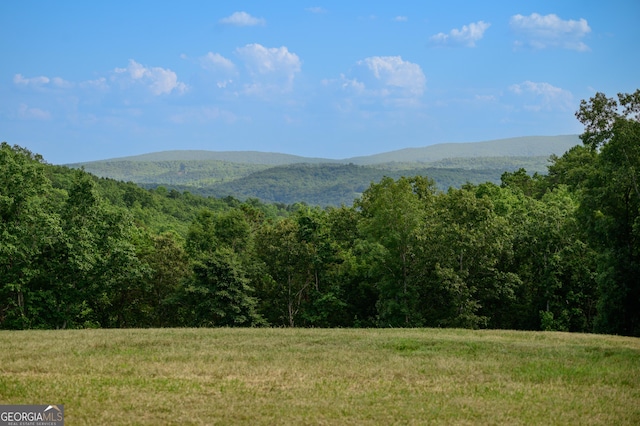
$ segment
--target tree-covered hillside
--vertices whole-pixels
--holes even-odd
[[[503,139],[481,142],[459,143],[446,143],[416,148],[407,148],[395,151],[362,157],[356,157],[348,159],[350,163],[365,165],[381,164],[393,162],[407,162],[430,163],[450,158],[514,157],[547,157],[553,154],[559,155],[574,146],[580,144],[579,135],[562,135],[558,136],[534,136]]]
[[[160,187],[148,191],[130,183],[96,177],[84,171],[49,165],[27,149],[3,143],[0,147],[0,328],[265,326],[346,327],[455,327],[598,332],[640,336],[640,116],[640,90],[611,99],[600,93],[582,104],[576,115],[585,126],[581,144],[552,159],[547,174],[532,175],[523,169],[503,173],[499,183],[471,183],[442,191],[431,178],[422,175],[386,176],[366,185],[354,203],[324,208],[304,204],[265,204],[255,199],[205,197]],[[360,166],[338,166],[323,179],[330,181]],[[295,167],[290,178],[306,183]],[[317,175],[329,169],[305,165]]]
[[[106,161],[93,163],[83,166],[85,170],[95,175],[138,184],[146,188],[164,187],[180,191],[186,191],[207,197],[211,196],[218,197],[232,196],[241,199],[256,198],[264,202],[290,204],[298,202],[321,206],[350,204],[372,183],[386,176],[395,177],[419,175],[432,178],[440,189],[445,190],[452,186],[458,188],[466,183],[499,182],[503,172],[525,168],[529,171],[544,173],[549,162],[547,157],[484,157],[475,159],[463,158],[446,159],[433,163],[428,167],[418,163],[390,163],[372,166],[361,166],[352,164],[304,163],[277,166],[243,163],[222,162],[217,160],[140,162],[136,161]]]
[[[276,166],[267,164],[241,163],[217,160],[186,160],[138,161],[135,156],[125,160],[92,162],[81,166],[87,171],[98,176],[136,183],[146,188],[164,187],[181,191],[189,191],[195,194],[218,197],[233,196],[241,199],[256,198],[269,203],[275,202],[288,204],[298,202],[321,206],[351,204],[371,182],[375,182],[386,176],[395,177],[419,175],[431,177],[440,189],[445,190],[451,187],[459,188],[466,183],[500,182],[500,176],[506,171],[513,171],[524,168],[531,173],[545,173],[549,164],[549,156],[527,157],[504,157],[466,157],[446,158],[428,164],[416,162],[394,162],[363,166],[350,163],[295,163]]]
[[[448,143],[436,144],[423,147],[407,148],[378,154],[340,159],[316,158],[269,152],[247,151],[226,151],[180,150],[158,152],[119,158],[73,164],[69,166],[76,167],[91,167],[102,162],[157,162],[180,161],[218,161],[235,163],[268,165],[272,166],[302,163],[317,164],[319,163],[373,165],[393,163],[430,163],[449,158],[510,157],[547,157],[553,154],[559,155],[574,146],[580,144],[579,135],[560,135],[558,136],[535,136],[511,138],[479,142],[461,143]]]
[[[466,183],[499,182],[503,169],[488,170],[484,169],[424,168],[380,167],[332,164],[295,164],[285,166],[273,167],[235,180],[193,189],[194,192],[202,195],[219,197],[232,196],[242,199],[257,198],[264,202],[290,204],[301,201],[311,205],[326,206],[351,205],[371,183],[379,181],[386,176],[396,178],[403,176],[427,176],[435,181],[438,187],[443,190],[453,187],[459,187]]]
[[[99,177],[109,178],[126,182],[131,182],[139,184],[149,184],[169,186],[173,187],[184,186],[199,188],[213,186],[217,183],[234,180],[274,166],[264,164],[242,163],[214,160],[173,160],[151,161],[115,160],[111,161],[102,161],[83,164],[72,164],[68,167],[81,168]]]
[[[113,162],[121,162],[125,161],[134,162],[156,162],[179,161],[216,161],[247,164],[270,165],[280,165],[300,163],[330,163],[335,161],[333,160],[318,158],[304,157],[288,154],[268,152],[250,151],[218,151],[196,150],[171,150],[144,154],[126,157],[74,164],[69,166],[80,166],[103,162],[104,161]]]

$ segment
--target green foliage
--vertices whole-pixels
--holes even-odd
[[[397,181],[385,177],[380,183],[371,185],[357,204],[362,214],[360,225],[362,234],[372,243],[379,246],[371,251],[373,257],[372,262],[376,265],[374,271],[376,275],[379,298],[377,304],[380,324],[384,326],[419,326],[422,322],[417,307],[419,288],[415,278],[415,261],[418,242],[418,229],[427,217],[427,206],[430,208],[435,191],[433,182],[423,178],[408,179],[402,178]]]
[[[235,180],[217,184],[218,197],[205,197],[171,184],[150,189],[64,167],[49,165],[26,149],[2,143],[0,151],[0,328],[163,327],[167,326],[438,327],[499,328],[640,334],[640,145],[640,92],[618,95],[618,102],[600,94],[583,104],[576,115],[585,123],[584,144],[552,158],[547,175],[524,169],[487,169],[504,159],[487,157],[475,164],[465,159],[442,159],[435,167],[403,162],[374,165],[299,163],[300,159],[278,159],[298,164],[232,170],[234,163],[215,163],[222,173],[237,173]],[[215,178],[205,166],[185,157],[179,163],[146,163],[138,172],[158,176],[165,170],[198,178],[183,184]],[[132,174],[138,161],[125,160]],[[340,207],[317,207],[339,201]],[[461,170],[441,168],[454,165]]]
[[[518,294],[518,309],[521,313],[520,320],[524,321],[516,326],[528,329],[537,329],[543,317],[538,316],[541,310],[554,317],[558,325],[554,328],[575,331],[589,331],[593,329],[596,294],[594,275],[596,254],[585,242],[585,237],[580,227],[577,212],[579,205],[577,196],[563,185],[546,193],[541,200],[527,200],[527,207],[523,214],[518,214],[518,227],[515,242],[515,262],[516,270],[523,283]]]
[[[198,326],[253,326],[266,324],[256,310],[257,300],[253,295],[254,290],[247,272],[251,267],[252,260],[245,252],[251,245],[250,226],[243,212],[237,208],[224,213],[214,214],[208,211],[202,211],[190,228],[187,238],[186,247],[192,261],[193,277],[186,284],[183,290],[182,301],[185,325]]]
[[[230,195],[241,199],[256,198],[269,203],[293,204],[299,202],[322,206],[351,205],[372,182],[377,182],[386,176],[397,179],[403,176],[429,176],[441,190],[445,191],[452,187],[458,188],[467,183],[479,184],[486,182],[499,183],[501,173],[523,168],[533,173],[545,174],[550,154],[560,154],[565,149],[577,144],[580,140],[574,135],[566,136],[517,138],[468,144],[441,144],[343,160],[298,157],[284,154],[249,152],[170,151],[117,159],[75,164],[71,167],[81,167],[95,175],[123,181],[130,181],[147,188],[163,187],[181,192],[185,191],[207,197],[225,197]]]
[[[142,287],[144,291],[140,300],[140,312],[144,314],[139,320],[137,326],[149,326],[158,327],[183,325],[184,321],[180,315],[182,287],[192,276],[192,272],[189,262],[189,258],[184,248],[184,242],[173,231],[157,235],[152,235],[145,233],[140,233],[140,237],[136,242],[138,257],[149,270]]]
[[[182,304],[186,306],[183,320],[185,325],[198,327],[209,326],[250,326],[265,325],[264,319],[256,312],[257,300],[250,294],[254,292],[244,272],[242,263],[231,249],[223,247],[193,262],[193,279],[185,286]]]
[[[159,184],[175,186],[184,185],[197,188],[210,185],[228,180],[233,180],[270,167],[269,165],[212,160],[204,160],[196,158],[189,160],[175,160],[143,161],[109,160],[69,165],[70,167],[81,168],[99,177],[109,178],[127,182],[130,181],[139,184]]]
[[[40,326],[40,320],[47,306],[47,295],[39,293],[31,284],[45,274],[47,268],[46,261],[55,244],[62,236],[61,219],[56,209],[59,194],[53,189],[44,172],[45,168],[41,157],[17,146],[12,147],[3,142],[0,146],[0,325],[4,328],[26,328]]]
[[[590,243],[599,253],[597,278],[600,295],[595,329],[603,332],[636,335],[640,335],[640,282],[638,278],[640,271],[640,139],[640,89],[631,94],[618,94],[618,101],[599,93],[588,101],[582,102],[576,116],[586,126],[581,138],[594,157],[593,167],[582,172],[586,177],[581,183],[581,197],[580,214]]]
[[[466,183],[499,182],[501,174],[506,170],[516,169],[521,162],[512,163],[507,160],[505,168],[482,168],[461,166],[456,168],[444,167],[428,167],[415,163],[407,165],[397,164],[390,164],[371,166],[362,166],[351,164],[299,164],[275,166],[241,176],[215,180],[208,178],[196,179],[194,174],[185,177],[181,180],[157,178],[142,179],[134,178],[135,182],[146,188],[160,187],[180,191],[185,191],[202,196],[220,198],[230,196],[237,197],[243,200],[255,198],[267,203],[293,204],[297,202],[304,202],[311,205],[328,206],[351,205],[372,182],[377,182],[386,176],[396,178],[404,176],[427,176],[433,179],[441,190],[445,190],[451,187],[460,187]],[[545,167],[546,159],[538,162],[536,169]],[[119,178],[120,174],[114,172],[109,176]],[[460,161],[468,165],[469,160]]]
[[[429,163],[429,168],[438,168],[462,170],[485,170],[508,171],[523,169],[533,173],[546,174],[549,163],[549,155],[543,155],[539,156],[499,156],[491,157],[487,156],[477,157],[464,157],[448,158]]]

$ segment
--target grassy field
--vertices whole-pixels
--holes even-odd
[[[580,334],[436,329],[383,329],[377,330],[327,329],[159,329],[147,330],[0,331],[0,404],[64,404],[66,425],[183,424],[482,424],[607,425],[640,424],[640,339]]]

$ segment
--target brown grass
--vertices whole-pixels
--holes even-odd
[[[160,329],[148,330],[0,331],[0,404],[65,404],[66,425],[124,424],[538,424],[605,425],[640,424],[640,339],[606,336],[557,333],[415,329],[374,330],[264,329]]]

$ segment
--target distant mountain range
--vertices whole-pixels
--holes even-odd
[[[301,163],[328,163],[368,165],[395,162],[412,162],[427,163],[449,158],[490,157],[525,157],[548,156],[552,154],[560,155],[570,148],[581,143],[578,135],[561,135],[559,136],[533,136],[502,139],[480,142],[458,143],[445,143],[416,148],[407,148],[373,155],[353,157],[340,160],[312,157],[306,157],[279,153],[252,151],[218,151],[196,150],[177,150],[157,152],[139,155],[88,162],[71,164],[70,166],[87,165],[98,163],[124,161],[148,162],[185,161],[198,161],[213,160],[247,164],[278,165]]]
[[[230,195],[241,199],[256,198],[266,202],[290,203],[301,202],[316,205],[329,205],[350,204],[373,182],[377,182],[384,176],[393,177],[423,175],[431,177],[441,189],[460,186],[465,183],[499,182],[503,172],[525,168],[528,172],[546,173],[550,155],[560,155],[581,142],[577,135],[534,136],[468,143],[446,143],[417,148],[408,148],[374,155],[348,158],[341,160],[305,157],[279,153],[248,151],[168,151],[67,165],[74,168],[81,168],[97,176],[132,182],[150,188],[159,186],[210,196],[222,197]]]

